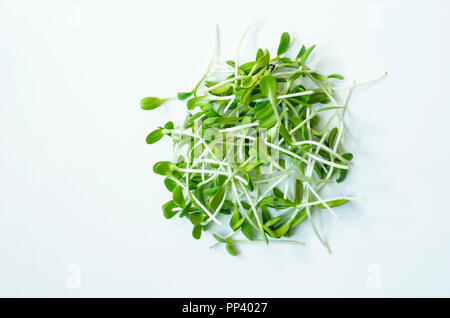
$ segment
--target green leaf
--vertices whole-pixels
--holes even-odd
[[[267,205],[272,202],[274,198],[272,197],[274,196],[268,196],[264,198],[257,204],[257,207],[262,207]]]
[[[301,202],[303,195],[303,188],[301,180],[297,179],[296,178],[295,185],[295,201],[294,199],[295,204],[299,204]]]
[[[336,207],[344,204],[349,201],[348,200],[342,199],[338,200],[335,200],[327,202],[325,203],[330,207]],[[321,209],[326,209],[326,208],[324,204],[319,204],[315,206]]]
[[[277,118],[275,114],[273,112],[272,115],[259,121],[259,126],[260,128],[269,129],[276,125],[277,123]]]
[[[140,103],[142,109],[145,110],[152,110],[160,106],[166,101],[169,99],[163,99],[155,97],[145,97],[147,98],[143,98]]]
[[[296,72],[289,77],[289,81],[293,82],[294,81],[300,77],[300,76],[304,76],[305,75],[305,71],[298,71]]]
[[[192,126],[192,125],[196,119],[202,116],[203,114],[204,116],[204,112],[199,112],[193,115],[189,116],[185,123],[184,127],[187,128],[191,126]]]
[[[165,218],[169,219],[176,215],[179,212],[173,209],[177,208],[176,207],[176,205],[173,201],[169,201],[162,206],[163,214]]]
[[[199,201],[204,205],[206,205],[205,199],[204,195],[203,190],[204,189],[206,185],[201,185],[196,187],[196,194],[197,194],[196,196]]]
[[[189,201],[186,205],[182,210],[179,215],[180,218],[184,217],[188,217],[189,216],[189,212],[191,212],[193,210],[192,203]]]
[[[336,180],[337,183],[341,183],[346,179],[347,173],[347,169],[339,169],[339,176]]]
[[[273,110],[269,102],[268,102],[261,104],[254,108],[255,118],[259,121],[260,121],[273,115],[274,115]]]
[[[290,37],[289,33],[285,32],[281,35],[281,36],[277,52],[277,56],[280,56],[285,53],[289,45],[290,41]]]
[[[290,219],[290,220],[284,223],[275,229],[274,228],[273,232],[278,238],[283,236],[284,235],[290,230],[293,219]]]
[[[296,57],[297,62],[301,57],[302,57],[306,50],[305,46],[303,44],[299,52]]]
[[[185,203],[184,197],[182,189],[180,185],[178,185],[174,188],[173,193],[173,201],[179,206],[184,207]]]
[[[264,225],[264,231],[269,234],[269,236],[274,238],[278,238],[275,233],[274,233],[270,227]]]
[[[202,226],[198,225],[195,225],[193,228],[192,235],[196,240],[200,239],[202,231]]]
[[[184,100],[190,97],[193,93],[194,92],[180,92],[177,94],[177,98],[180,100]]]
[[[276,80],[272,75],[269,74],[262,77],[259,84],[261,90],[264,95],[269,98],[272,108],[278,122],[280,121],[279,119],[279,115],[277,109],[277,96],[278,84]]]
[[[336,180],[337,183],[339,183],[343,182],[346,178],[348,171],[347,169],[339,169],[339,176]],[[351,160],[353,159],[353,155],[350,153],[346,153],[342,154],[342,157],[347,160]]]
[[[279,58],[279,62],[280,62],[284,64],[295,64],[295,61],[294,61],[287,57],[281,57]],[[295,68],[297,68],[296,66]]]
[[[271,215],[270,214],[265,206],[261,206],[261,216],[262,222],[263,224],[267,222],[267,221],[271,219]]]
[[[279,189],[276,187],[274,188],[272,189],[274,190],[272,190],[276,198],[282,198],[284,197],[284,193]]]
[[[172,121],[168,121],[164,126],[165,129],[170,129],[170,130],[174,129],[174,123]]]
[[[280,134],[283,138],[287,145],[291,146],[293,145],[291,136],[283,124],[280,124],[279,126],[279,130]]]
[[[214,234],[212,234],[214,238],[218,241],[222,243],[226,243],[227,241],[218,235]]]
[[[268,65],[270,61],[270,54],[268,50],[265,50],[263,54],[258,56],[249,74],[250,75],[252,74],[259,69],[260,69]]]
[[[214,211],[218,208],[224,197],[225,191],[225,187],[221,186],[216,193],[212,198],[210,202],[210,208]]]
[[[321,92],[317,92],[319,93],[316,93],[309,95],[309,102],[311,105],[316,103],[320,103],[325,104],[330,102],[329,98],[328,98],[327,94]]]
[[[278,197],[274,200],[283,206],[285,207],[294,206],[295,206],[295,204],[289,200],[285,199],[282,197]]]
[[[252,235],[250,226],[247,220],[245,220],[242,224],[241,229],[242,233],[250,240],[253,240],[253,235]]]
[[[257,51],[255,59],[255,61],[261,58],[264,54],[264,49],[263,51],[260,47]]]
[[[219,117],[209,117],[211,118],[206,118],[206,119],[202,121],[203,126],[208,126],[216,122],[217,120],[218,122]]]
[[[169,175],[172,171],[174,167],[173,163],[168,161],[162,161],[155,163],[155,165],[153,167],[153,171],[157,174],[163,175],[164,176]]]
[[[227,60],[226,63],[227,64],[233,68],[234,70],[235,66],[235,62],[230,60]]]
[[[299,224],[304,220],[305,220],[307,216],[306,209],[303,209],[298,212],[297,213],[294,218],[291,225],[291,229],[298,225]]]
[[[233,247],[230,241],[227,241],[226,246],[226,248],[229,254],[233,256],[236,256],[237,254],[237,253]]]
[[[309,56],[311,52],[312,52],[316,45],[314,45],[312,46],[306,50],[306,51],[302,56],[300,62],[301,65],[303,66],[305,62]]]
[[[172,192],[173,192],[173,191],[177,185],[176,182],[168,178],[165,178],[164,180],[164,184],[169,191]]]
[[[189,214],[189,219],[193,225],[198,225],[205,220],[205,215],[200,212],[194,212]]]
[[[253,89],[254,88],[250,88],[246,90],[245,91],[241,97],[240,102],[244,105],[249,105],[251,100]]]
[[[244,171],[242,172],[244,180],[248,181],[247,182],[247,185],[244,185],[244,186],[252,191],[253,191],[253,186],[252,179],[248,173]]]
[[[245,165],[242,169],[247,172],[251,171],[262,164],[262,162],[257,160],[254,160]]]
[[[330,132],[328,138],[328,142],[327,140],[328,146],[329,148],[333,148],[334,144],[338,131],[337,127],[334,127]]]
[[[349,160],[349,161],[353,159],[353,154],[351,153],[345,153],[341,155],[343,156],[342,157],[347,160]]]
[[[322,81],[326,81],[326,80],[323,76],[316,72],[312,72],[314,73],[310,73],[312,77],[313,77],[318,80]]]
[[[207,98],[203,96],[197,96],[199,97],[194,97],[190,98],[187,102],[187,106],[188,110],[192,110],[197,107],[199,106],[200,107],[204,106],[210,103],[210,100]]]
[[[242,73],[242,75],[245,74],[245,75],[249,74],[252,69],[253,69],[255,62],[247,62],[247,63],[240,65],[238,69],[241,75]]]
[[[214,186],[216,187],[213,187],[203,190],[204,195],[208,195],[211,196],[217,193],[220,187],[218,186]]]
[[[302,140],[306,140],[310,139],[308,137],[307,126],[305,125],[304,124],[301,128],[301,134]]]
[[[231,211],[227,209],[222,208],[219,213],[225,215],[230,215],[231,213]]]
[[[226,93],[233,87],[231,83],[227,83],[229,84],[223,85],[215,89],[211,90],[211,93],[215,95],[225,94]]]
[[[278,216],[274,218],[267,221],[264,225],[264,226],[269,227],[273,226],[274,225],[283,219],[284,215],[279,215],[281,216]]]
[[[276,105],[277,99],[277,95],[278,85],[276,79],[271,75],[269,74],[262,77],[259,84],[261,91],[262,92],[264,96],[268,97],[271,102],[271,103]]]
[[[240,228],[245,219],[245,217],[242,217],[241,219],[241,215],[236,205],[231,219],[230,220],[230,227],[231,227],[233,231],[235,231]]]
[[[344,79],[344,77],[338,74],[331,74],[326,77],[328,78],[332,78],[342,80]]]
[[[218,175],[215,181],[218,186],[220,186],[227,180],[227,176],[223,175]]]
[[[152,144],[160,140],[164,135],[163,130],[160,128],[153,131],[149,134],[147,135],[146,139],[146,143],[148,144]]]

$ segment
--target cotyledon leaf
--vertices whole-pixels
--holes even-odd
[[[290,41],[290,37],[289,33],[285,32],[281,35],[280,41],[277,52],[277,56],[279,56],[285,53],[288,48]]]

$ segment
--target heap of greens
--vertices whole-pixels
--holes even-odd
[[[350,93],[356,84],[348,86],[331,86],[336,81],[344,80],[341,75],[333,74],[326,76],[308,67],[307,61],[315,46],[308,47],[302,46],[294,58],[284,56],[291,43],[289,33],[283,33],[275,56],[271,56],[268,50],[258,49],[255,60],[238,65],[238,53],[235,61],[227,61],[213,72],[210,64],[205,74],[192,91],[177,94],[178,99],[186,101],[187,113],[184,123],[177,128],[171,120],[149,134],[146,140],[148,144],[153,144],[165,136],[171,137],[173,144],[173,160],[158,162],[153,167],[154,172],[165,177],[164,184],[172,194],[172,199],[162,206],[164,216],[169,219],[177,216],[188,219],[193,225],[192,236],[198,240],[204,231],[211,229],[217,231],[213,235],[217,242],[213,247],[223,244],[231,255],[236,255],[236,244],[247,242],[274,242],[304,244],[289,238],[299,224],[308,218],[316,235],[329,252],[328,245],[319,232],[311,216],[315,211],[325,210],[335,215],[334,208],[356,198],[348,197],[323,198],[320,193],[325,186],[343,182],[351,165],[353,155],[343,149],[344,126],[343,117]],[[142,109],[151,111],[170,99],[148,97],[141,100]],[[348,90],[345,101],[341,103],[335,92],[338,88]],[[329,116],[326,121],[322,116],[326,112]],[[224,235],[223,227],[230,228]],[[222,227],[212,227],[213,222]]]

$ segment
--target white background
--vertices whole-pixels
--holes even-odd
[[[102,1],[3,1],[0,8],[0,296],[51,296],[256,297],[358,296],[363,297],[400,296],[450,296],[449,136],[449,55],[450,4],[445,1]],[[338,208],[339,220],[327,214],[318,221],[334,253],[329,256],[314,236],[307,222],[299,227],[296,238],[307,242],[305,247],[281,245],[240,245],[240,257],[230,257],[223,248],[209,250],[213,240],[209,233],[196,242],[191,236],[191,226],[183,219],[164,220],[160,207],[171,196],[163,187],[161,177],[152,173],[152,165],[157,161],[170,158],[170,143],[167,138],[152,146],[145,144],[146,134],[169,119],[182,117],[186,108],[178,101],[151,112],[143,112],[138,101],[145,96],[173,96],[176,92],[190,90],[205,69],[211,52],[213,27],[217,22],[221,30],[221,58],[232,59],[242,30],[253,18],[254,24],[242,46],[242,59],[253,57],[257,47],[268,47],[273,53],[283,30],[296,37],[291,53],[295,55],[300,44],[318,44],[312,60],[317,68],[344,74],[348,78],[363,82],[388,70],[389,76],[382,81],[354,92],[346,119],[349,130],[345,147],[355,154],[355,166],[344,184],[335,188],[337,194],[364,196],[365,200]],[[73,277],[80,273],[79,287]]]

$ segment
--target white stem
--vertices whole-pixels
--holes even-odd
[[[276,98],[281,99],[282,99],[294,97],[308,95],[310,95],[316,92],[317,91],[310,90],[308,91],[307,91],[295,93],[283,95],[280,95]]]
[[[309,207],[307,205],[306,210],[307,214],[313,228],[313,230],[319,240],[322,244],[327,250],[331,255],[331,250],[327,243],[326,242],[321,236],[314,223],[312,219]]]
[[[330,87],[331,89],[336,90],[345,89],[349,89],[361,87],[372,83],[377,81],[385,77],[388,73],[386,72],[379,76],[374,79],[359,83],[354,84],[349,86],[342,86]]]
[[[259,227],[264,237],[264,231],[262,223],[260,218],[257,212],[255,205],[250,196],[243,185],[241,183],[241,188],[243,191],[248,200],[258,224]]]
[[[223,112],[223,114],[227,114],[226,113],[230,107],[233,103],[235,99],[231,99],[224,109]]]
[[[230,100],[235,98],[235,95],[221,96],[208,95],[207,99],[212,101],[225,100]]]
[[[352,164],[352,163],[340,155],[335,151],[326,146],[322,143],[317,142],[312,140],[306,140],[302,141],[293,143],[295,146],[300,146],[306,144],[310,144],[315,145],[321,149],[322,149],[332,154],[339,159],[344,162],[348,164]]]
[[[192,164],[192,166],[196,166],[199,162],[201,159],[202,158],[206,155],[207,151],[206,149],[205,151],[203,151],[201,155],[196,158],[195,159]],[[195,149],[197,147],[201,144],[202,144],[202,141],[200,141],[191,149]]]
[[[301,161],[305,163],[307,163],[307,160],[300,156],[290,151],[276,145],[268,142],[266,141],[264,141],[266,145],[278,150],[290,156],[300,160]]]
[[[208,163],[221,165],[226,166],[231,166],[233,165],[229,163],[224,161],[219,161],[211,159],[203,159],[202,162]]]
[[[239,134],[235,134],[234,136],[241,138],[247,139],[253,141],[257,140],[255,139],[257,138],[245,135]]]
[[[289,133],[292,134],[299,129],[306,123],[312,119],[317,113],[317,111],[314,112],[299,124],[290,131]]]
[[[238,44],[236,52],[235,63],[235,78],[238,77],[239,58],[240,47],[241,47],[243,41],[250,28],[252,24],[252,22],[250,22],[246,28],[239,41]]]
[[[221,82],[213,86],[207,88],[205,91],[211,91],[218,88],[223,86],[236,80],[244,79],[248,77],[249,76],[237,76],[236,78],[232,78]]]
[[[207,179],[204,181],[198,184],[198,187],[202,187],[201,186],[210,182],[216,178],[217,176],[217,174],[213,174],[209,179]]]
[[[270,185],[269,188],[267,188],[265,192],[261,195],[259,201],[258,199],[258,203],[268,194],[272,191],[273,187],[274,188],[286,178],[289,176],[287,175],[283,175],[280,179]]]
[[[239,207],[242,211],[246,211],[246,210],[242,205],[241,200],[239,197],[234,180],[231,180],[232,186],[232,190],[234,197],[235,201]],[[258,229],[258,226],[254,224],[254,222],[248,217],[247,213],[244,212],[244,216],[251,225],[256,229]]]
[[[300,209],[305,207],[308,206],[313,206],[326,203],[332,201],[339,200],[343,200],[354,201],[363,199],[360,197],[348,197],[340,196],[342,197],[337,197],[325,199],[320,200],[311,202],[303,203],[296,206],[296,208]]]
[[[217,220],[215,216],[211,214],[209,210],[197,199],[195,195],[192,195],[193,200],[194,200],[201,209],[215,222],[219,225],[221,225],[221,222],[218,220]]]
[[[229,173],[215,170],[211,170],[205,169],[206,170],[200,169],[190,169],[176,168],[177,171],[188,173],[199,173],[216,174],[228,176],[228,177],[232,175]],[[239,176],[236,175],[233,177],[244,183],[247,185],[248,184],[246,180]]]
[[[292,75],[300,71],[298,71],[298,70],[296,71],[281,72],[277,73],[273,73],[271,74],[275,77],[287,75]],[[318,71],[312,70],[303,70],[306,72],[313,73]]]
[[[322,201],[322,199],[321,198],[313,188],[312,186],[307,183],[305,183],[309,188],[310,190],[317,199],[317,200]],[[323,204],[327,209],[330,213],[332,213],[336,218],[337,216],[337,215],[329,206],[326,202],[323,202]]]
[[[221,202],[213,214],[214,218],[218,214],[223,206],[226,199],[227,193],[227,189],[225,189],[224,197],[223,198]],[[213,220],[210,218],[203,222],[202,221],[202,225],[206,225],[210,223]]]
[[[284,174],[282,173],[278,173],[280,174],[276,174],[276,175],[269,178],[257,180],[252,182],[254,183],[252,184],[259,184],[266,183],[275,179],[277,179],[282,176],[284,176]]]
[[[255,122],[243,125],[232,127],[220,130],[219,129],[219,133],[226,133],[241,130],[243,129],[252,127],[260,125],[258,121]]]
[[[348,169],[350,168],[346,165],[337,164],[331,161],[327,160],[315,155],[308,152],[307,151],[306,155],[317,161],[321,162],[325,164],[336,168],[344,169]]]

